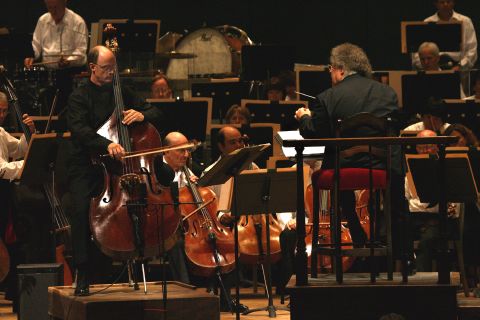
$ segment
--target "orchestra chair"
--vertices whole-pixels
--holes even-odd
[[[331,235],[332,243],[327,250],[322,250],[322,246],[318,244],[319,198],[320,190],[330,190],[332,195],[334,190],[334,169],[320,169],[312,174],[313,195],[313,233],[311,263],[311,277],[317,277],[317,255],[329,252],[333,261],[337,254],[361,257],[370,257],[370,267],[371,283],[375,282],[376,273],[373,256],[387,256],[388,262],[388,273],[389,279],[393,278],[393,268],[391,244],[391,220],[389,207],[385,210],[385,220],[387,224],[387,246],[380,246],[375,241],[375,218],[380,208],[380,192],[386,192],[388,183],[386,169],[356,168],[339,167],[339,191],[356,190],[366,189],[370,190],[369,210],[370,216],[370,237],[367,241],[365,248],[341,249],[342,246],[351,244],[340,243],[340,251],[330,248],[341,241],[340,233],[334,231],[334,212],[331,211]],[[336,137],[367,137],[361,134],[362,130],[369,132],[368,136],[390,136],[389,119],[377,117],[369,113],[360,113],[337,123]],[[386,161],[386,150],[372,146],[363,145],[348,148],[340,151],[340,158],[353,156],[361,153],[368,154],[370,164],[373,156]],[[338,263],[341,259],[336,259],[337,263],[332,264],[335,269],[343,269]],[[373,201],[375,201],[375,210],[373,210]],[[336,270],[337,274],[344,271]],[[390,198],[387,192],[386,200]]]

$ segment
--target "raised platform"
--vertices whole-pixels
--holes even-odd
[[[410,320],[423,319],[452,320],[457,318],[457,298],[456,294],[458,286],[455,279],[451,285],[437,285],[437,273],[419,273],[410,277],[408,284],[402,284],[401,279],[401,274],[395,272],[393,281],[388,281],[385,274],[380,276],[374,284],[370,283],[370,275],[361,273],[344,273],[344,283],[340,285],[336,283],[334,274],[320,274],[318,278],[308,278],[308,286],[295,286],[295,276],[291,279],[287,287],[287,291],[290,295],[291,315],[291,320],[328,319],[346,319],[367,320],[378,319],[383,315],[393,313],[399,314]]]
[[[49,302],[49,314],[54,319],[83,320],[103,320],[108,319],[123,320],[140,319],[144,320],[153,319],[184,320],[220,320],[219,297],[205,293],[205,289],[192,287],[178,282],[168,282],[167,289],[167,304],[165,312],[163,305],[162,287],[160,282],[149,282],[147,287],[148,291],[145,295],[142,286],[136,291],[127,284],[117,284],[112,286],[104,291],[85,297],[74,297],[72,287],[52,287],[48,288]],[[90,287],[91,294],[104,288],[108,285],[94,285]]]

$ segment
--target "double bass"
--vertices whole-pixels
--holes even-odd
[[[163,206],[159,204],[168,202],[168,195],[166,191],[161,189],[156,178],[154,160],[157,154],[146,152],[139,156],[118,160],[107,157],[98,158],[93,161],[102,168],[103,174],[103,187],[99,195],[91,199],[89,216],[91,231],[94,239],[102,252],[116,260],[125,260],[155,256],[163,250],[169,250],[174,244],[175,233],[180,223],[180,214],[173,206]],[[144,150],[158,149],[161,145],[160,135],[152,125],[146,122],[132,124],[128,127],[122,123],[125,108],[122,93],[118,67],[115,63],[113,79],[113,88],[115,107],[114,112],[101,128],[107,128],[102,135],[109,140],[118,142],[125,150],[127,154]]]

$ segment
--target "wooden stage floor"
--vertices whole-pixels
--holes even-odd
[[[472,295],[467,299],[459,289],[457,296],[459,319],[463,320],[480,319],[480,298],[476,298]],[[252,288],[241,288],[241,302],[251,308],[257,308],[266,306],[268,302],[261,288],[259,288],[259,293],[254,294]],[[11,302],[4,300],[4,295],[0,291],[0,320],[18,320],[17,314],[12,313],[12,307]],[[266,310],[248,315],[241,315],[241,319],[250,320],[265,320],[270,319]],[[290,319],[290,312],[279,310],[276,319],[281,320]],[[235,319],[235,315],[223,311],[220,316],[220,320],[231,320]],[[274,304],[277,306],[281,306],[279,296],[274,296]],[[454,274],[452,277],[452,283],[456,283],[458,280],[458,275]],[[199,288],[200,291],[205,289]],[[286,305],[289,301],[285,301]]]

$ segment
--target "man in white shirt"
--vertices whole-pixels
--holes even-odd
[[[11,161],[9,159],[17,159],[23,156],[27,149],[27,144],[24,136],[19,139],[12,136],[1,127],[0,128],[0,204],[0,237],[5,243],[9,252],[10,258],[10,272],[3,282],[6,288],[5,293],[5,299],[13,301],[13,308],[16,313],[18,306],[18,293],[16,271],[16,266],[22,261],[18,261],[18,250],[15,245],[16,240],[15,229],[15,221],[16,217],[12,207],[12,187],[10,182],[18,178],[18,176],[23,166],[23,160]],[[0,127],[2,125],[9,111],[8,100],[6,95],[0,91]],[[23,117],[23,121],[33,133],[35,129],[32,119],[25,114]]]
[[[462,23],[463,35],[461,51],[459,52],[442,52],[450,57],[459,64],[451,69],[455,70],[466,69],[471,69],[474,65],[477,59],[477,40],[475,30],[472,22],[470,18],[454,11],[455,0],[437,0],[434,2],[437,9],[437,13],[425,19],[426,22],[437,22],[442,21],[446,22],[459,21]],[[413,65],[419,67],[418,55],[414,58]]]
[[[238,149],[244,148],[245,144],[245,139],[237,128],[230,126],[226,126],[219,130],[217,137],[217,144],[221,154],[218,159],[204,170],[203,174],[205,174],[213,168],[220,160],[224,156]],[[233,185],[233,179],[229,179],[224,185],[215,185],[210,187],[215,193],[220,202],[222,202],[221,196],[225,197],[227,195],[225,194],[222,195],[222,189],[224,190],[231,189]],[[218,212],[218,218],[221,223],[225,225],[229,225],[233,223],[233,218],[229,212]],[[254,163],[252,163],[249,169],[258,169],[258,166]],[[230,192],[223,192],[225,193],[230,194]]]
[[[23,165],[23,160],[15,161],[9,161],[9,159],[17,159],[23,157],[27,149],[27,145],[24,134],[20,140],[12,136],[1,127],[0,128],[0,178],[9,180],[11,181],[17,178]],[[9,112],[7,96],[2,92],[0,92],[0,126],[2,125]],[[23,114],[23,121],[29,128],[34,133],[35,129],[32,119],[27,114]]]
[[[45,4],[48,12],[41,16],[38,21],[33,36],[32,45],[34,53],[34,57],[29,57],[25,58],[24,63],[26,67],[30,67],[35,60],[40,60],[47,63],[53,68],[60,68],[70,66],[83,66],[86,62],[86,58],[88,31],[87,27],[82,17],[66,7],[66,0],[45,0]],[[56,64],[51,62],[59,62]]]

